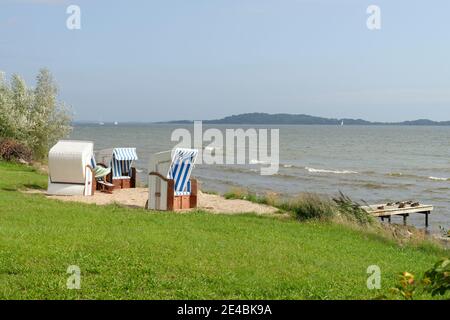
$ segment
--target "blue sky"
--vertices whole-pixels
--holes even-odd
[[[60,98],[70,105],[77,120],[130,121],[158,121],[176,119],[211,119],[244,112],[301,113],[330,117],[348,117],[384,121],[393,121],[420,118],[450,121],[450,2],[446,0],[415,1],[399,0],[163,0],[154,1],[54,0],[0,0],[0,69],[8,74],[19,73],[32,85],[39,67],[49,67],[60,86]],[[368,31],[366,9],[371,3],[381,7],[382,28],[378,31]],[[66,25],[66,9],[71,3],[81,7],[81,30],[67,30]]]

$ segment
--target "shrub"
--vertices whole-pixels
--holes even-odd
[[[285,211],[293,213],[297,219],[301,220],[316,219],[324,220],[337,218],[336,221],[353,224],[357,224],[361,226],[366,226],[369,224],[373,224],[376,220],[371,216],[357,203],[339,191],[339,196],[330,200],[326,197],[311,193],[306,193],[292,199],[280,199],[275,193],[269,193],[263,196],[248,191],[242,188],[234,188],[223,195],[227,199],[240,199],[262,204],[270,205]]]
[[[67,110],[64,103],[57,100],[57,87],[50,73],[46,68],[39,71],[36,85],[34,89],[28,87],[23,79],[17,75],[13,75],[9,83],[0,71],[0,138],[6,138],[13,139],[30,148],[36,160],[46,159],[49,147],[55,143],[60,139],[67,136],[70,131],[71,116]]]
[[[350,198],[339,191],[339,195],[337,198],[333,198],[333,200],[337,206],[339,213],[349,220],[355,221],[359,224],[364,225],[372,223],[374,221],[373,217],[368,214],[365,210],[361,208],[361,205],[354,201]]]
[[[26,161],[30,161],[32,157],[32,153],[30,149],[20,142],[16,141],[17,140],[7,138],[0,141],[0,158],[7,161],[16,161],[21,160]]]
[[[445,296],[450,290],[450,259],[446,258],[439,261],[430,269],[424,273],[422,279],[416,280],[414,275],[408,272],[403,272],[400,276],[398,284],[393,289],[392,287],[391,292],[407,300],[413,300],[415,293],[419,291],[431,293],[432,297],[439,296]]]
[[[315,194],[306,193],[294,199],[289,200],[282,202],[277,205],[280,209],[284,210],[289,211],[295,214],[296,218],[300,220],[317,219],[325,220],[330,219],[335,215],[336,210],[335,206],[332,202],[325,198]]]
[[[450,290],[450,259],[447,258],[437,262],[432,268],[425,273],[424,278],[425,286],[425,290],[429,292],[434,296],[440,295],[443,296]]]

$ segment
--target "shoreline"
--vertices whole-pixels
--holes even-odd
[[[224,193],[217,193],[216,190],[210,189],[203,191],[199,190],[198,206],[196,209],[182,210],[178,212],[183,213],[194,211],[202,211],[217,214],[235,214],[253,213],[257,215],[276,216],[278,217],[289,216],[289,213],[284,212],[278,208],[267,204],[261,203],[261,199],[266,198],[295,199],[295,197],[289,196],[282,196],[281,193],[269,192],[258,192],[250,193],[248,188],[238,187],[232,187]],[[46,198],[58,200],[66,202],[74,202],[101,205],[116,204],[130,208],[143,209],[148,198],[148,187],[139,187],[131,189],[115,189],[112,195],[98,191],[92,196],[47,196],[45,190],[27,190],[26,193],[38,193],[43,194]],[[450,238],[446,238],[436,229],[431,226],[427,228],[418,227],[413,224],[405,226],[399,223],[384,223],[380,221],[380,225],[384,226],[385,229],[390,231],[403,228],[414,231],[411,233],[423,233],[425,237],[433,241],[438,241],[444,248],[450,248]],[[48,165],[40,163],[33,163],[33,167],[43,174],[48,175]],[[232,194],[237,192],[242,194],[236,198],[226,198],[226,194]],[[331,195],[323,195],[328,198]]]

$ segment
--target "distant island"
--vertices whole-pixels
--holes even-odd
[[[425,119],[420,119],[411,121],[395,122],[373,122],[361,119],[355,119],[345,118],[341,119],[320,117],[302,114],[292,114],[280,113],[276,114],[260,113],[245,113],[241,114],[228,116],[221,119],[209,120],[201,120],[206,124],[224,124],[247,125],[343,125],[365,125],[420,126],[450,126],[450,121],[436,121]],[[124,121],[121,123],[130,125],[134,124],[138,125],[146,123],[151,124],[189,124],[193,123],[193,120],[175,120],[171,121],[155,122],[131,121]],[[84,121],[75,121],[73,125],[118,125],[118,122],[108,122]]]
[[[420,119],[412,121],[394,122],[373,122],[361,119],[353,119],[347,118],[341,119],[327,118],[301,114],[289,114],[281,113],[277,114],[259,113],[246,113],[242,114],[229,116],[221,119],[211,120],[203,120],[203,123],[210,124],[240,124],[263,125],[342,125],[340,124],[349,125],[397,125],[420,126],[450,126],[450,121],[434,121],[426,119]],[[178,121],[170,121],[164,123],[173,123],[180,124],[193,123],[189,120],[180,120]]]

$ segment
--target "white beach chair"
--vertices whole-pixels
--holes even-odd
[[[172,151],[167,151],[154,154],[150,157],[149,176],[149,199],[147,205],[147,209],[160,210],[167,210],[169,211],[181,209],[197,208],[197,180],[190,178],[197,156],[199,150],[193,149],[178,148]]]
[[[91,162],[93,158],[93,142],[85,141],[78,141],[62,140],[50,149],[48,158],[49,178],[47,194],[52,195],[82,195],[86,196],[93,195],[95,190],[95,180],[93,171],[91,166]]]

